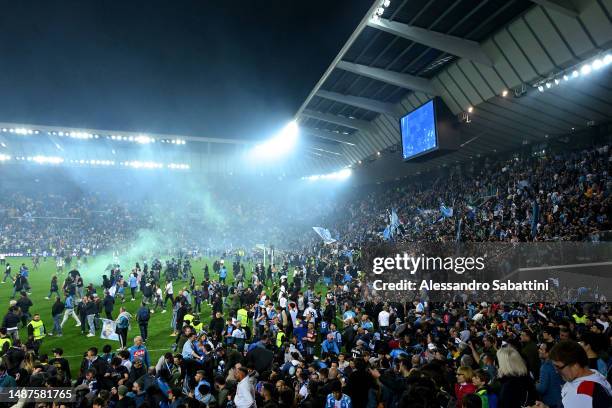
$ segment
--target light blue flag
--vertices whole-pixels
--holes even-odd
[[[336,239],[332,238],[331,233],[328,229],[320,227],[312,227],[315,232],[322,238],[325,244],[330,244],[337,241]]]
[[[383,239],[386,240],[390,240],[391,238],[391,234],[390,227],[388,226],[384,229],[383,234]]]
[[[392,209],[391,215],[390,218],[390,232],[394,235],[396,231],[400,224],[400,222],[399,218],[395,209]]]
[[[451,207],[446,207],[446,206],[442,204],[440,207],[440,210],[444,218],[448,218],[453,216],[453,208]]]

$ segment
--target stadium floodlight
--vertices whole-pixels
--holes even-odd
[[[251,154],[258,157],[279,157],[288,153],[293,149],[297,141],[299,134],[299,127],[295,121],[292,121],[282,129],[279,134],[264,142],[254,147]]]
[[[586,75],[590,74],[592,69],[590,64],[587,63],[581,67],[580,71],[582,75]]]
[[[559,85],[560,81],[558,78],[555,78],[554,81],[555,85]]]
[[[572,78],[577,78],[579,76],[579,72],[578,70],[574,70],[572,73]]]
[[[592,64],[592,68],[595,70],[599,70],[603,65],[603,61],[600,59],[595,59]]]
[[[547,89],[550,89],[552,87],[552,83],[550,82],[548,82],[545,84]]]
[[[389,0],[384,0],[383,2],[383,6],[386,8],[388,8],[390,5],[391,1]]]
[[[501,97],[506,97],[508,95],[508,91],[507,90],[503,90],[501,95],[503,96]]]
[[[610,65],[608,64],[612,63],[612,54],[606,54],[604,58],[603,59],[603,64],[606,65]]]
[[[0,161],[7,161],[11,160],[11,156],[4,154],[0,154]]]
[[[38,156],[31,157],[33,158],[28,157],[28,161],[33,161],[39,164],[60,164],[64,162],[64,160],[62,157],[54,156],[46,156],[38,155]]]
[[[152,139],[149,137],[144,135],[140,135],[133,139],[133,140],[141,144],[146,144],[151,143]]]
[[[569,81],[569,76],[567,75],[563,75],[563,80],[565,81]]]
[[[378,7],[376,11],[376,14],[380,16],[382,16],[383,15],[385,10],[384,7]]]

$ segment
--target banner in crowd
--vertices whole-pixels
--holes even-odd
[[[119,341],[119,337],[116,331],[116,323],[114,320],[106,319],[102,318],[102,328],[100,337],[101,339]]]
[[[336,239],[332,238],[331,233],[329,230],[321,227],[312,227],[315,232],[322,238],[325,244],[329,244],[333,243],[337,241]]]

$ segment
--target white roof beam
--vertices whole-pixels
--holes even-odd
[[[430,80],[423,78],[403,73],[368,66],[345,61],[341,61],[337,64],[337,68],[363,76],[414,91],[419,91],[431,95],[437,96],[438,94]]]
[[[532,2],[550,10],[556,11],[572,18],[575,18],[579,16],[580,12],[574,5],[570,0],[531,0]]]
[[[307,138],[309,139],[302,139],[303,145],[305,148],[310,149],[316,151],[320,153],[325,153],[337,156],[343,156],[341,146],[336,143],[325,142],[321,139]]]
[[[330,100],[348,105],[379,113],[386,113],[393,116],[397,115],[394,105],[376,100],[367,98],[337,93],[324,90],[320,90],[315,94],[318,96]]]
[[[493,62],[485,52],[478,42],[413,26],[406,24],[386,19],[368,20],[368,26],[381,30],[386,32],[435,49],[488,66],[493,66]]]
[[[353,146],[357,144],[357,139],[350,135],[346,135],[338,133],[326,131],[305,127],[300,127],[301,132],[319,138],[333,141],[347,145]]]
[[[319,112],[308,109],[305,109],[302,113],[302,115],[308,117],[327,122],[335,124],[349,128],[360,130],[366,129],[370,127],[370,123],[369,122],[357,119],[351,119],[347,117],[335,115],[327,113]]]

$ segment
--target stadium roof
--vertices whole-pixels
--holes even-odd
[[[440,96],[454,114],[463,119],[460,150],[422,163],[406,163],[402,169],[412,174],[492,152],[513,149],[519,146],[543,141],[550,136],[564,135],[595,124],[608,122],[612,116],[612,85],[610,69],[600,69],[601,63],[585,75],[581,71],[583,64],[605,56],[612,43],[612,2],[592,0],[575,2],[567,0],[393,0],[374,3],[296,114],[303,131],[319,144],[338,147],[341,154],[318,154],[319,165],[330,169],[347,166],[357,167],[380,156],[400,163],[400,139],[398,119],[434,96]],[[575,68],[579,71],[578,77],[571,76]]]

